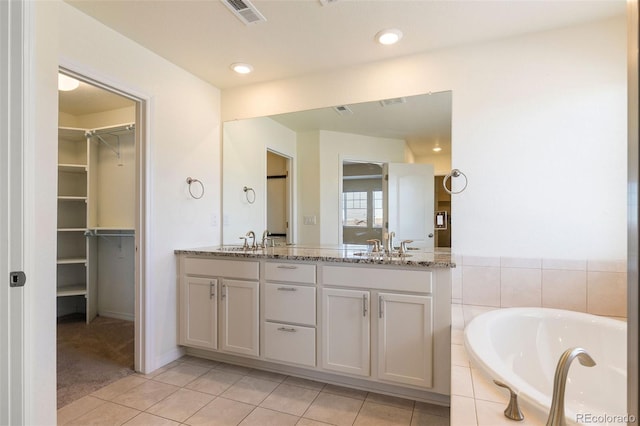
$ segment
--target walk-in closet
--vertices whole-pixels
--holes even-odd
[[[136,103],[132,100],[99,87],[78,80],[75,89],[59,92],[57,248],[57,276],[58,384],[58,405],[62,406],[89,393],[112,380],[133,372],[134,344],[135,297],[136,115]]]

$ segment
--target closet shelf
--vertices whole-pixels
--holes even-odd
[[[62,196],[58,196],[58,200],[73,201],[85,201],[87,200],[87,196],[69,196],[66,195]]]
[[[58,228],[57,231],[60,232],[85,232],[86,230],[86,228]]]
[[[57,297],[86,295],[87,293],[86,286],[83,282],[82,284],[77,284],[61,286],[57,288]]]
[[[61,258],[57,259],[57,264],[61,265],[62,264],[85,264],[87,261],[86,256],[85,258],[81,258],[77,257],[79,258]]]
[[[76,173],[85,173],[87,170],[87,165],[85,164],[58,164],[58,169],[59,171]]]

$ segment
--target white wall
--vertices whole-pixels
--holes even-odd
[[[625,259],[626,250],[626,20],[620,17],[593,23],[488,43],[441,50],[338,71],[232,89],[224,90],[223,120],[266,115],[429,92],[452,90],[453,100],[452,139],[452,166],[465,172],[469,179],[468,190],[452,199],[453,247],[456,252],[469,255],[599,259]]]
[[[114,125],[131,123],[135,121],[135,105],[128,107],[120,108],[104,112],[78,115],[74,115],[66,113],[59,112],[59,125],[63,127],[71,127],[87,129],[94,129]]]
[[[267,148],[292,158],[296,159],[296,136],[294,132],[269,118],[258,118],[256,119],[225,123],[223,137],[225,141],[223,153],[223,209],[225,213],[223,217],[223,244],[241,244],[240,237],[245,235],[249,230],[253,230],[259,239],[266,227],[266,204]],[[255,190],[255,203],[250,203],[247,199],[247,195],[242,189],[246,186]],[[249,194],[249,200],[253,200],[253,194]]]

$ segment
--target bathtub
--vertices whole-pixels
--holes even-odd
[[[582,347],[592,356],[597,365],[593,367],[584,367],[575,359],[569,371],[565,396],[565,407],[566,419],[569,424],[626,424],[626,322],[577,312],[543,308],[509,308],[495,310],[479,315],[468,324],[464,333],[464,344],[474,367],[479,368],[488,378],[500,380],[519,392],[519,398],[525,410],[533,414],[536,418],[546,420],[550,408],[555,369],[559,358],[564,351],[571,347]]]

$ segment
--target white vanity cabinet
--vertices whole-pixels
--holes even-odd
[[[186,276],[181,279],[180,288],[180,320],[179,343],[183,345],[215,350],[217,346],[218,290],[218,280],[214,278]]]
[[[379,379],[423,387],[432,387],[433,346],[433,319],[432,315],[433,299],[430,295],[422,295],[387,293],[378,293],[378,331],[377,348],[378,362],[377,371]]]
[[[312,367],[316,367],[316,265],[273,262],[265,262],[264,320],[264,355],[266,359],[299,365]]]
[[[180,260],[179,325],[179,341],[181,345],[253,356],[259,356],[259,263],[255,262],[182,256]]]
[[[447,404],[450,392],[450,336],[451,274],[449,268],[386,264],[376,265],[341,262],[282,259],[256,253],[235,256],[227,253],[209,255],[205,253],[181,253],[179,265],[179,343],[187,348],[189,354],[271,371],[409,398]]]
[[[322,327],[323,331],[322,348],[322,365],[324,369],[362,376],[370,376],[370,292],[361,290],[322,288]]]
[[[433,281],[432,272],[428,270],[398,270],[364,267],[324,266],[323,271],[323,281],[322,298],[323,368],[355,375],[370,376],[374,379],[428,388],[432,387],[434,335],[433,320]],[[374,370],[370,371],[370,362],[375,356]],[[333,286],[350,287],[356,288],[333,288]],[[376,300],[371,310],[371,300]]]

